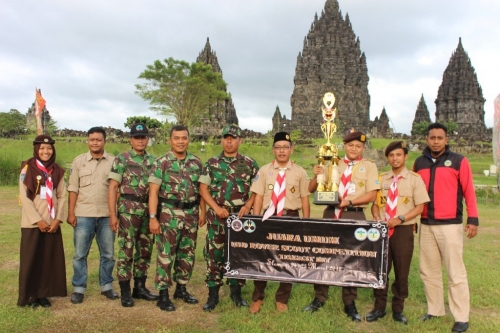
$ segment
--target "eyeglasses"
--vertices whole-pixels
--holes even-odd
[[[276,150],[287,150],[291,149],[291,146],[274,146],[273,148]]]

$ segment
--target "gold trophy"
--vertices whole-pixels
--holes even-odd
[[[323,97],[322,115],[324,121],[321,126],[321,129],[327,139],[327,143],[322,145],[319,149],[317,158],[319,166],[321,164],[326,172],[317,176],[317,180],[318,184],[317,189],[314,193],[314,199],[313,203],[317,205],[337,205],[340,203],[339,198],[338,187],[340,179],[339,177],[338,160],[338,152],[336,146],[329,141],[337,130],[334,120],[336,119],[337,110],[334,106],[335,102],[335,97],[333,93],[327,92]]]

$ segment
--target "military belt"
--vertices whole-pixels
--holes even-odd
[[[159,199],[160,203],[165,204],[171,205],[177,208],[184,209],[190,209],[200,204],[198,200],[191,202],[184,202],[179,200],[167,199],[161,198]]]
[[[299,210],[295,210],[283,209],[282,216],[294,216],[298,217],[299,215]]]
[[[144,203],[148,203],[149,196],[138,196],[130,194],[123,194],[121,197],[125,200],[136,202]]]
[[[244,206],[242,205],[238,206],[224,206],[224,207],[228,212],[230,214],[235,214],[239,213],[240,209]]]

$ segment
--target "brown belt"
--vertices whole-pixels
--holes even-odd
[[[352,212],[363,212],[364,208],[360,207],[354,207],[350,208],[346,207],[345,208],[344,207],[345,211]]]
[[[299,217],[299,210],[295,210],[283,209],[282,216],[292,216]],[[278,215],[276,213],[276,211],[274,215]]]

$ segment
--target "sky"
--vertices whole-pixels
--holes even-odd
[[[194,63],[209,37],[212,48],[216,53],[235,106],[241,127],[265,133],[272,128],[271,119],[277,105],[289,119],[291,115],[290,101],[297,57],[316,13],[321,14],[326,0],[105,0],[68,1],[64,0],[32,0],[16,1],[0,0],[0,113],[15,109],[25,113],[34,101],[36,87],[41,89],[51,115],[60,128],[86,130],[93,126],[109,126],[122,129],[128,116],[160,117],[149,109],[149,104],[135,93],[135,85],[144,82],[137,78],[148,64],[171,57]],[[361,49],[366,55],[370,80],[368,88],[371,98],[370,119],[379,116],[384,106],[396,132],[409,133],[418,103],[422,93],[433,121],[437,92],[450,57],[456,48],[460,37],[474,67],[485,98],[485,122],[488,127],[493,127],[494,100],[500,93],[500,48],[497,44],[500,40],[500,0],[428,0],[412,1],[390,0],[339,0],[342,15],[348,13],[355,33],[360,39]]]

